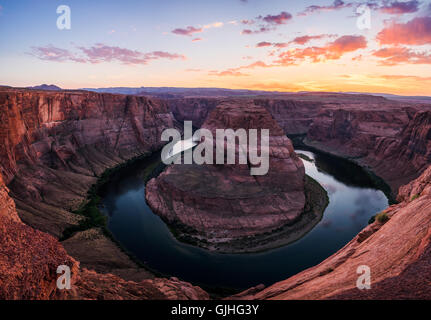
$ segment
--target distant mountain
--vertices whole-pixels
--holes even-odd
[[[55,85],[51,84],[52,85],[43,84],[42,85],[30,87],[26,87],[29,89],[39,90],[54,91],[59,91],[63,89]]]
[[[367,93],[367,95],[379,96],[392,100],[408,102],[419,103],[424,103],[431,104],[431,97],[429,96],[402,96],[393,94],[377,93]],[[349,94],[363,94],[365,93],[351,92],[346,92]]]
[[[83,88],[82,90],[92,91],[102,93],[128,94],[131,95],[145,95],[154,96],[162,98],[179,98],[195,96],[204,97],[238,97],[262,95],[275,94],[288,94],[288,93],[254,90],[236,89],[214,88],[191,88],[169,87],[141,87],[137,88],[121,87],[114,87],[110,88]]]

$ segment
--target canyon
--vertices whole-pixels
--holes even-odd
[[[326,196],[323,191],[312,192],[312,182],[305,178],[304,166],[295,153],[291,142],[265,108],[256,105],[251,102],[235,100],[221,103],[211,111],[201,127],[210,131],[215,138],[217,129],[247,130],[252,129],[269,129],[269,170],[265,175],[250,175],[250,146],[238,144],[235,149],[236,157],[235,164],[211,164],[172,164],[159,176],[149,181],[146,190],[146,199],[151,208],[169,224],[184,230],[180,236],[209,249],[224,252],[251,252],[285,244],[297,239],[304,232],[296,227],[299,220],[309,219],[315,222],[320,220],[325,206]],[[293,226],[290,231],[284,230],[271,237],[279,239],[262,245],[262,239],[255,238],[282,228],[288,225]],[[244,151],[247,163],[239,164],[239,153]],[[210,141],[211,153],[216,154],[217,141]],[[257,147],[257,154],[264,152],[259,139]],[[313,202],[307,200],[311,197],[315,198]],[[224,157],[228,157],[225,149]],[[295,237],[291,238],[295,230]]]
[[[162,130],[176,126],[183,120],[192,120],[196,127],[211,127],[211,113],[224,103],[229,104],[230,98],[202,98],[162,99],[83,91],[44,91],[8,88],[0,88],[0,231],[0,299],[208,299],[209,295],[200,288],[174,278],[160,278],[139,265],[97,226],[76,232],[65,239],[63,231],[80,225],[85,217],[75,214],[87,197],[88,190],[106,170],[138,157],[150,154],[164,146],[160,139]],[[342,249],[318,265],[266,289],[256,288],[231,297],[239,299],[430,298],[430,281],[431,201],[430,197],[431,129],[431,105],[394,101],[375,96],[319,93],[302,93],[281,97],[259,96],[241,99],[234,105],[253,105],[260,113],[264,108],[280,129],[276,135],[284,147],[291,148],[291,143],[285,135],[299,137],[305,145],[355,161],[386,181],[400,202],[385,210],[390,221],[372,223]],[[357,265],[370,265],[376,289],[361,292],[355,288]],[[74,290],[62,292],[56,288],[56,267],[65,264],[72,269]],[[150,184],[154,189],[178,187],[178,181],[172,180],[156,186],[155,181]],[[228,114],[235,120],[235,111],[232,106]],[[297,200],[299,208],[305,200],[301,195]],[[291,166],[295,166],[295,159],[287,158]]]

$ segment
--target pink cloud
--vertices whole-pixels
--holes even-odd
[[[287,43],[273,43],[265,41],[260,42],[255,46],[258,47],[256,48],[273,46],[274,48],[279,49],[287,47],[291,44],[303,45],[311,41],[311,40],[328,38],[331,37],[336,37],[336,35],[324,34],[320,34],[322,35],[307,36],[309,35],[297,37],[293,40]]]
[[[397,45],[401,44],[410,45],[420,45],[431,44],[431,17],[418,17],[406,23],[393,23],[389,26],[380,31],[377,36],[377,41],[381,44],[390,44]]]
[[[286,24],[288,21],[292,19],[292,15],[289,13],[284,11],[277,15],[266,15],[265,17],[259,16],[258,18],[266,22],[266,23],[279,25],[284,24]]]
[[[425,51],[419,52],[413,50],[405,47],[390,47],[384,48],[373,52],[373,55],[381,59],[380,64],[383,65],[389,66],[406,63],[411,64],[431,64],[431,54]]]
[[[88,62],[84,58],[80,58],[75,55],[68,50],[55,47],[51,45],[43,47],[32,47],[32,51],[30,54],[40,59],[41,60],[59,62],[64,62],[69,61],[83,63]]]
[[[320,39],[337,36],[335,35],[323,34],[319,35],[309,36],[308,35],[297,37],[293,40],[292,39],[292,43],[303,45],[311,41],[312,40]]]
[[[400,14],[413,13],[418,11],[419,9],[420,2],[416,0],[411,0],[413,1],[408,1],[404,2],[396,1],[384,4],[383,6],[379,8],[380,11],[384,13],[391,14]]]
[[[254,34],[265,33],[274,30],[273,28],[265,27],[267,26],[263,26],[256,30],[246,29],[241,32],[241,34],[248,35]]]
[[[345,3],[344,1],[340,0],[335,0],[332,5],[325,6],[313,5],[309,6],[302,12],[298,13],[298,16],[305,16],[310,15],[314,13],[325,11],[331,11],[338,10],[350,7],[354,6],[353,5],[353,3]]]
[[[185,28],[177,28],[173,30],[172,29],[172,33],[179,35],[187,36],[191,36],[196,33],[200,33],[203,32],[203,28],[198,28],[191,26],[189,26]]]
[[[234,68],[232,68],[222,71],[211,71],[210,70],[209,75],[216,76],[246,76],[249,75],[242,72],[241,73],[242,70],[260,68],[267,68],[272,66],[260,61],[256,61],[256,62],[246,65]]]
[[[30,54],[42,60],[60,62],[67,62],[90,63],[95,64],[105,62],[118,62],[129,65],[147,64],[151,61],[161,59],[166,59],[170,60],[179,59],[183,60],[187,58],[183,55],[161,51],[156,51],[145,53],[139,51],[113,46],[109,46],[102,44],[95,44],[94,46],[88,47],[77,47],[81,52],[81,54],[74,53],[68,50],[54,47],[51,45],[44,47],[33,47]]]
[[[275,62],[281,65],[294,65],[301,61],[308,60],[315,63],[327,60],[337,60],[347,53],[356,51],[367,47],[367,42],[364,36],[343,36],[322,47],[309,47],[302,49],[296,49],[283,52],[279,55],[279,59]]]
[[[245,25],[252,25],[256,22],[254,20],[250,20],[244,19],[245,20],[241,20],[241,23]]]
[[[256,46],[258,48],[263,47],[267,47],[272,45],[272,43],[264,41],[263,42],[259,42]]]
[[[292,19],[292,15],[289,13],[284,11],[279,14],[275,15],[258,16],[256,19],[262,22],[258,27],[258,28],[254,30],[248,29],[243,30],[240,34],[248,35],[255,34],[264,33],[275,30],[279,26],[285,24]],[[242,20],[241,23],[247,25],[252,25],[256,22],[253,20]]]
[[[191,40],[193,41],[191,42],[196,42],[201,41],[204,39],[202,38],[195,38]]]
[[[283,48],[284,48],[288,46],[290,44],[286,43],[275,43],[272,45],[276,48],[280,48],[278,49]]]

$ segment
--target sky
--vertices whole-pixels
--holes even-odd
[[[431,95],[431,1],[411,0],[372,0],[364,1],[322,0],[302,1],[280,0],[160,0],[156,1],[128,0],[61,0],[0,0],[0,85],[24,87],[47,83],[70,89],[110,87],[161,87],[210,87],[280,91],[294,91],[377,92],[405,95]],[[70,8],[70,28],[64,28],[64,11],[56,11],[61,4]]]

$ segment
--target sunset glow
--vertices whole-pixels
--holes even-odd
[[[292,1],[227,0],[217,1],[90,1],[72,0],[64,2],[54,1],[22,1],[0,0],[0,85],[29,86],[50,82],[64,88],[165,86],[176,87],[214,87],[286,91],[378,92],[405,95],[431,95],[431,5],[429,1],[368,1],[370,28],[358,28],[358,19],[364,18],[359,8],[363,3],[336,0]],[[71,8],[71,30],[59,30],[56,25],[58,15],[55,9],[63,3]]]

